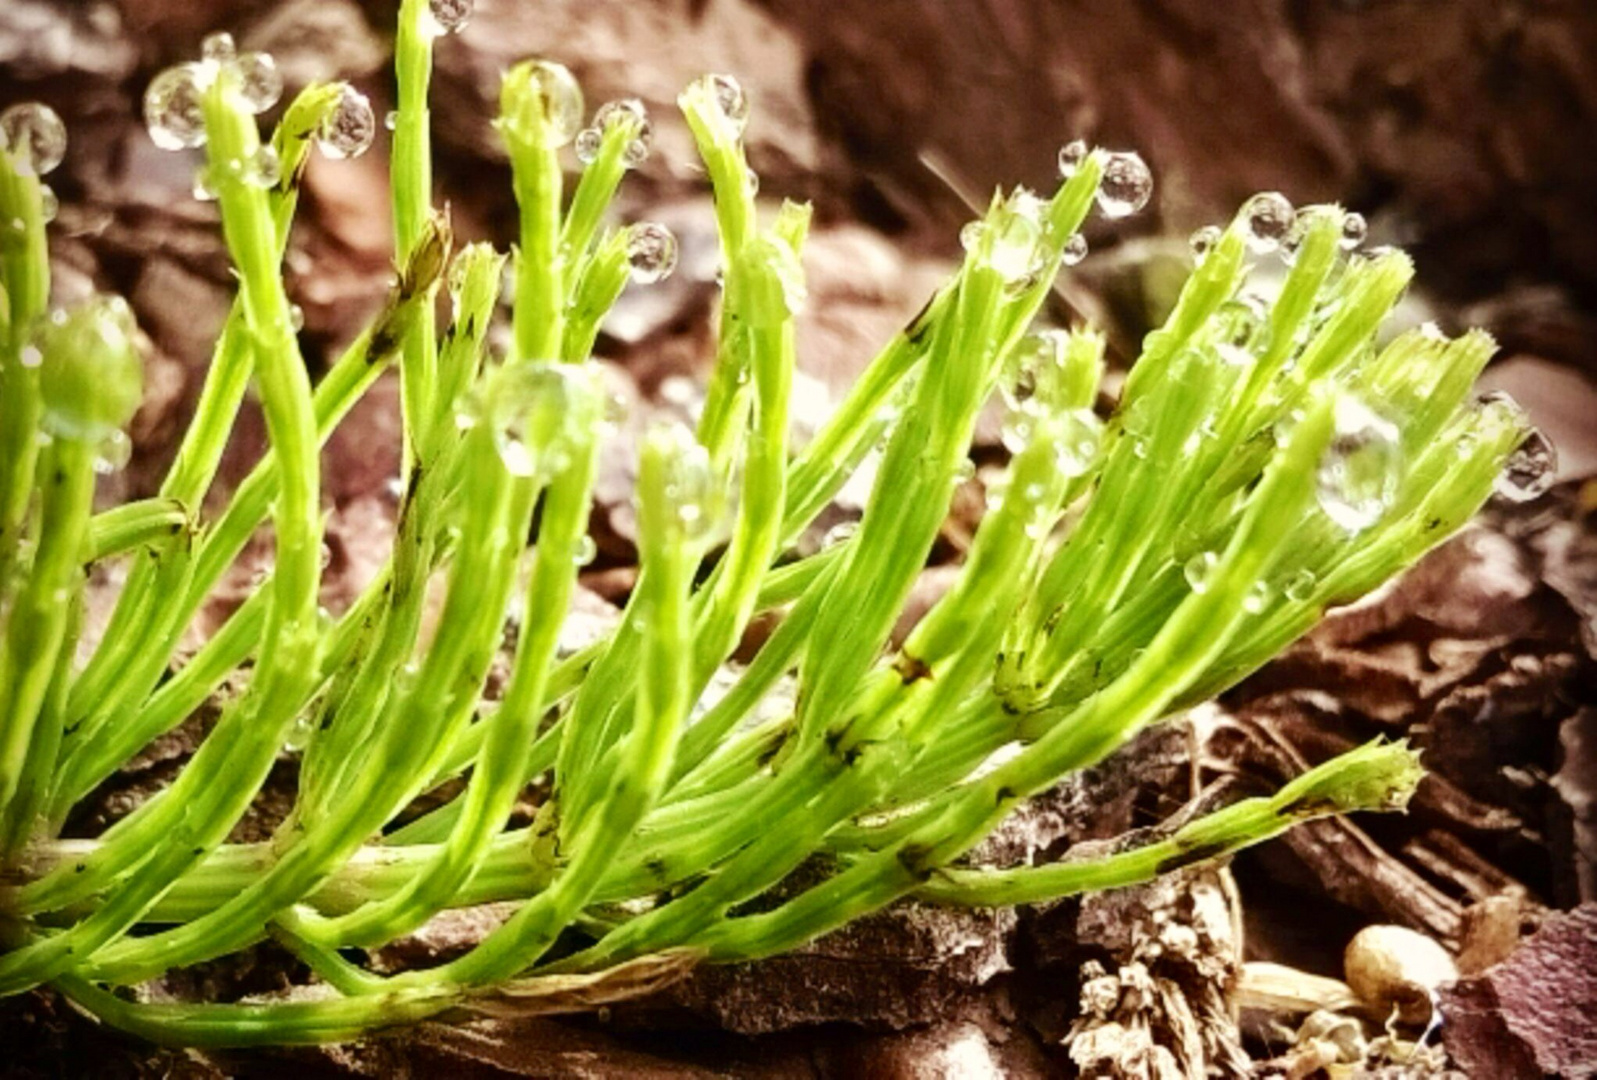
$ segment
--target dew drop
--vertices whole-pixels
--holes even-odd
[[[1190,235],[1188,243],[1194,258],[1195,262],[1201,262],[1208,254],[1222,239],[1223,233],[1219,227],[1212,225],[1208,225],[1199,228]]]
[[[42,351],[35,345],[30,344],[23,347],[19,354],[19,362],[22,367],[30,369],[37,368],[42,364],[43,358]]]
[[[399,114],[398,110],[390,110],[385,114],[384,121],[384,125],[385,129],[391,132],[396,130],[399,122]]]
[[[236,64],[240,79],[240,94],[248,110],[253,114],[259,114],[271,108],[280,99],[283,88],[283,79],[272,56],[263,52],[249,52],[239,55]]]
[[[161,149],[173,151],[201,146],[206,143],[202,101],[203,92],[210,78],[199,63],[183,63],[165,69],[152,80],[144,95],[144,112],[146,125],[153,142]]]
[[[1341,232],[1340,245],[1343,250],[1352,250],[1358,247],[1365,239],[1367,235],[1367,222],[1363,215],[1356,212],[1349,212],[1344,216]]]
[[[1242,606],[1243,610],[1250,614],[1258,614],[1264,611],[1270,600],[1272,593],[1267,583],[1261,579],[1253,583],[1244,595]]]
[[[584,105],[580,86],[571,72],[563,65],[551,61],[540,60],[527,63],[528,88],[537,98],[537,109],[541,114],[541,120],[526,119],[516,122],[518,128],[545,148],[560,148],[571,142],[581,128]]]
[[[429,0],[429,13],[438,30],[442,33],[449,34],[459,33],[468,25],[474,13],[474,0]]]
[[[1282,588],[1283,595],[1289,600],[1298,603],[1305,602],[1311,598],[1318,585],[1318,580],[1316,576],[1310,569],[1305,568],[1297,571],[1288,578]]]
[[[1041,229],[1036,221],[1019,213],[1003,215],[990,226],[992,236],[987,263],[1001,278],[1011,293],[1021,291],[1035,283],[1041,262],[1040,249]]]
[[[1063,179],[1068,179],[1076,174],[1088,154],[1088,146],[1084,140],[1076,139],[1064,145],[1058,152],[1057,163],[1059,174]]]
[[[219,64],[230,62],[236,57],[235,40],[231,34],[226,32],[216,32],[205,37],[202,42],[201,53],[204,60]]]
[[[280,181],[282,176],[281,162],[275,149],[269,144],[261,144],[243,171],[243,178],[246,183],[256,187],[268,189],[275,187]]]
[[[1077,265],[1085,259],[1089,251],[1088,243],[1084,235],[1078,232],[1074,234],[1065,242],[1061,254],[1061,261],[1063,265],[1068,267]]]
[[[747,95],[739,82],[733,76],[724,74],[711,74],[703,77],[721,115],[730,126],[734,134],[740,137],[746,128],[750,114],[750,105]]]
[[[1129,151],[1111,153],[1105,158],[1103,173],[1097,196],[1098,205],[1106,217],[1113,219],[1123,218],[1139,211],[1147,205],[1153,191],[1153,178],[1150,170],[1139,154]]]
[[[664,280],[674,271],[678,260],[678,243],[673,233],[661,223],[644,222],[628,227],[626,235],[626,249],[632,280],[641,284],[651,284]]]
[[[40,211],[43,222],[49,223],[55,220],[59,212],[59,200],[53,189],[47,185],[40,185]]]
[[[1090,409],[1078,408],[1066,413],[1064,427],[1055,446],[1055,466],[1063,477],[1072,478],[1084,475],[1089,471],[1097,454],[1103,423]]]
[[[14,105],[0,112],[0,149],[7,153],[19,173],[43,176],[57,168],[64,158],[67,142],[66,128],[59,115],[48,106],[34,101]]]
[[[289,323],[293,331],[297,333],[304,329],[305,321],[305,316],[303,308],[298,304],[290,304],[288,309]]]
[[[598,128],[590,127],[580,131],[575,138],[573,146],[575,155],[580,162],[585,165],[591,164],[597,159],[602,143],[602,134]]]
[[[344,85],[338,102],[324,120],[316,135],[317,146],[325,156],[332,159],[346,159],[359,156],[369,148],[375,136],[375,116],[367,97],[350,86]]]
[[[1513,502],[1525,502],[1533,500],[1544,494],[1552,487],[1557,474],[1557,458],[1555,446],[1542,432],[1533,428],[1522,442],[1508,458],[1495,484],[1496,493]]]
[[[192,196],[199,201],[213,201],[217,199],[218,193],[212,178],[210,166],[202,164],[194,169],[192,185]]]
[[[116,429],[110,429],[96,445],[93,466],[95,472],[102,475],[108,475],[119,471],[126,466],[131,456],[131,442],[126,434]]]
[[[623,154],[623,162],[629,168],[636,168],[646,160],[652,147],[653,131],[646,109],[642,102],[634,97],[604,103],[595,113],[591,130],[601,133],[615,124],[631,121],[636,123],[637,134],[627,146]],[[581,151],[579,146],[578,153],[580,158]]]
[[[1290,201],[1279,192],[1262,192],[1251,197],[1241,211],[1245,239],[1250,249],[1260,253],[1274,252],[1291,233],[1296,219],[1296,213]]]
[[[1191,556],[1183,566],[1183,575],[1188,585],[1194,593],[1200,594],[1207,591],[1211,576],[1218,563],[1218,555],[1211,551],[1204,551]]]
[[[579,538],[573,551],[573,563],[579,567],[589,565],[596,559],[598,551],[596,542],[592,536],[585,534]]]
[[[1339,526],[1350,533],[1358,533],[1377,522],[1395,497],[1402,469],[1402,451],[1398,428],[1356,400],[1345,396],[1336,402],[1333,437],[1320,462],[1317,478],[1317,499],[1324,512]]]

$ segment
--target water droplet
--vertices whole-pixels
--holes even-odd
[[[239,55],[236,64],[240,79],[240,94],[247,108],[253,114],[262,113],[277,103],[281,96],[283,88],[283,79],[272,56],[263,52],[249,52]]]
[[[385,129],[391,132],[396,130],[399,122],[399,114],[398,110],[390,110],[385,114],[384,121],[384,125]]]
[[[1336,402],[1333,435],[1319,466],[1317,498],[1322,509],[1336,524],[1350,533],[1360,532],[1377,522],[1395,497],[1402,470],[1402,452],[1399,432],[1395,426],[1355,399],[1344,397]]]
[[[1264,580],[1258,580],[1253,583],[1244,595],[1242,606],[1243,610],[1250,614],[1258,614],[1264,611],[1267,606],[1272,595],[1269,585]]]
[[[1217,554],[1211,551],[1203,551],[1189,558],[1183,566],[1183,575],[1188,585],[1194,593],[1204,593],[1208,588],[1210,578],[1219,560]]]
[[[1061,255],[1061,261],[1063,265],[1068,267],[1077,265],[1085,259],[1089,250],[1088,243],[1084,235],[1078,232],[1072,235],[1064,244]]]
[[[1344,216],[1341,232],[1340,245],[1343,250],[1351,250],[1357,248],[1365,239],[1367,235],[1367,222],[1363,215],[1356,212],[1349,212]]]
[[[192,196],[199,201],[213,201],[217,199],[218,193],[213,180],[210,167],[202,164],[194,169],[192,185]]]
[[[375,116],[367,97],[350,86],[344,85],[338,102],[324,120],[316,135],[317,146],[327,158],[338,160],[356,157],[367,151],[375,136]]]
[[[736,136],[741,136],[746,128],[750,114],[750,105],[747,95],[739,82],[733,76],[724,74],[711,74],[704,77],[719,111]]]
[[[54,170],[64,158],[67,142],[66,126],[55,111],[42,103],[27,102],[14,105],[0,112],[0,149],[10,156],[18,172],[42,177]]]
[[[1193,255],[1195,262],[1201,262],[1208,254],[1222,239],[1223,232],[1218,226],[1208,225],[1195,230],[1189,237],[1189,246]]]
[[[592,164],[597,158],[602,144],[602,133],[596,128],[589,127],[582,130],[577,134],[573,144],[575,156],[584,165]]]
[[[54,221],[58,215],[60,206],[58,197],[52,188],[48,185],[40,185],[40,207],[41,219],[47,224]]]
[[[205,37],[202,42],[201,49],[201,54],[204,60],[219,64],[230,62],[235,58],[236,52],[235,40],[231,34],[226,32],[216,32]]]
[[[429,0],[429,13],[439,32],[446,34],[460,33],[469,23],[474,13],[474,0]]]
[[[1035,283],[1041,262],[1040,240],[1041,232],[1039,225],[1028,217],[1017,214],[1006,214],[990,225],[992,237],[988,252],[987,265],[999,275],[1011,293],[1022,291]]]
[[[1153,177],[1146,163],[1136,152],[1113,152],[1105,158],[1103,173],[1097,196],[1098,205],[1106,217],[1113,219],[1123,218],[1139,211],[1147,205],[1153,191]]]
[[[303,308],[298,304],[290,304],[288,311],[290,327],[297,333],[303,330],[305,323],[305,316]]]
[[[243,172],[243,180],[250,185],[268,189],[276,186],[282,178],[281,162],[278,154],[271,144],[263,144],[258,147],[256,152]]]
[[[305,749],[313,733],[313,719],[307,715],[301,715],[296,717],[290,725],[284,737],[283,750],[288,753],[295,753]]]
[[[546,148],[560,148],[570,143],[582,127],[584,104],[580,85],[566,66],[551,61],[537,60],[518,67],[513,74],[518,78],[524,70],[528,88],[537,100],[535,104],[519,96],[511,105],[512,109],[524,113],[536,110],[537,115],[507,115],[505,119],[522,137]]]
[[[573,553],[573,561],[578,567],[590,565],[596,558],[598,551],[596,542],[591,535],[584,534],[578,540]]]
[[[760,188],[760,180],[759,176],[751,166],[745,170],[745,181],[751,196],[758,195]]]
[[[30,344],[24,346],[19,352],[19,362],[23,368],[37,368],[42,364],[43,356],[42,351],[35,345]]]
[[[1292,231],[1296,218],[1296,212],[1289,200],[1279,192],[1263,192],[1255,195],[1245,203],[1240,214],[1244,228],[1244,236],[1249,247],[1255,252],[1264,253],[1277,250]]]
[[[662,224],[651,222],[642,222],[629,227],[626,234],[626,249],[632,280],[641,284],[650,284],[666,279],[675,268],[678,260],[678,245],[674,234]]]
[[[1311,598],[1318,585],[1318,580],[1316,576],[1310,569],[1305,568],[1297,571],[1288,578],[1282,588],[1283,595],[1288,599],[1297,603],[1305,602]]]
[[[1062,179],[1069,179],[1077,172],[1088,153],[1088,146],[1084,140],[1076,139],[1066,144],[1059,150],[1057,160],[1058,170]]]
[[[159,148],[172,151],[201,146],[206,143],[202,102],[203,91],[210,81],[210,73],[197,63],[183,63],[165,69],[152,80],[146,91],[143,104],[146,124],[152,140]]]
[[[1001,443],[1011,455],[1019,455],[1029,443],[1035,430],[1033,418],[1029,410],[1017,409],[1007,413],[1001,427]]]
[[[953,479],[954,485],[958,486],[972,479],[975,474],[975,463],[966,457],[956,464]]]
[[[111,429],[105,433],[96,446],[93,467],[97,474],[108,475],[119,471],[126,466],[131,456],[131,442],[126,434],[116,429]]]
[[[652,147],[653,131],[646,109],[641,101],[634,97],[607,102],[595,112],[592,129],[601,132],[609,129],[612,125],[629,121],[634,122],[638,133],[627,146],[623,154],[623,163],[629,168],[636,168],[646,160]]]
[[[1090,409],[1078,408],[1065,413],[1065,425],[1055,445],[1055,466],[1063,477],[1072,478],[1084,475],[1090,470],[1097,454],[1103,423]]]
[[[821,548],[827,548],[834,547],[851,539],[858,532],[859,522],[854,520],[850,520],[836,524],[826,531],[821,540]]]
[[[1556,478],[1557,458],[1555,446],[1542,432],[1533,428],[1506,461],[1494,487],[1497,493],[1510,501],[1525,502],[1538,498],[1551,488]]]

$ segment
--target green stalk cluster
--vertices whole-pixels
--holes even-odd
[[[650,123],[637,102],[609,103],[581,133],[581,91],[560,64],[530,60],[505,74],[499,120],[521,216],[513,253],[453,245],[447,219],[432,208],[427,86],[440,20],[432,5],[403,0],[395,51],[399,103],[391,162],[398,275],[380,312],[313,388],[300,354],[280,266],[311,146],[345,157],[370,139],[370,108],[342,84],[305,89],[264,144],[253,116],[271,102],[269,61],[221,41],[153,83],[146,108],[160,146],[199,147],[240,285],[187,433],[157,498],[94,513],[94,485],[139,400],[132,317],[115,299],[52,314],[38,155],[0,155],[0,995],[49,983],[108,1023],[158,1041],[199,1046],[330,1041],[428,1017],[573,1009],[648,991],[697,963],[767,957],[904,897],[959,905],[1028,902],[1126,884],[1227,854],[1313,816],[1403,806],[1420,773],[1406,746],[1369,745],[1130,852],[1054,865],[976,871],[958,863],[1016,804],[1111,753],[1143,727],[1237,682],[1339,605],[1396,574],[1474,514],[1505,467],[1525,484],[1528,425],[1510,402],[1469,398],[1494,345],[1486,335],[1380,334],[1413,269],[1401,252],[1355,254],[1356,216],[1260,195],[1225,229],[1207,230],[1197,266],[1166,324],[1150,336],[1111,416],[1094,413],[1105,348],[1093,331],[1030,331],[1058,271],[1082,255],[1081,225],[1096,203],[1115,216],[1146,201],[1146,170],[1135,156],[1068,147],[1054,194],[1002,193],[966,232],[963,264],[876,358],[811,442],[793,450],[788,418],[809,208],[787,203],[763,221],[742,145],[749,104],[729,77],[699,79],[679,99],[714,190],[724,275],[716,361],[698,428],[657,427],[642,440],[637,467],[639,577],[616,630],[580,653],[560,656],[558,635],[592,542],[585,536],[607,406],[591,350],[621,290],[670,272],[676,242],[661,226],[607,224],[617,185],[648,151]],[[403,493],[390,560],[345,611],[321,610],[320,446],[391,361],[404,391]],[[996,393],[1006,399],[1008,462],[953,585],[899,646],[889,638],[964,478],[977,414]],[[294,1002],[152,1003],[115,991],[271,937],[306,961],[317,981]],[[70,811],[132,756],[189,717],[228,680],[241,686],[175,782],[90,842],[59,838]],[[514,914],[463,956],[435,968],[381,978],[348,958],[413,931],[444,910],[494,900],[517,901]],[[198,653],[176,660],[179,639],[219,580],[263,527],[276,545],[273,570]],[[251,382],[266,413],[271,452],[230,496],[211,490],[223,446]],[[298,800],[270,842],[226,842],[284,752],[300,756]],[[870,466],[875,484],[857,529],[800,559],[794,544],[852,475]],[[101,643],[78,656],[87,570],[118,557],[131,565]],[[779,626],[716,701],[706,696],[757,614],[776,612]],[[1273,295],[1254,293],[1252,262],[1284,243],[1291,266]],[[487,332],[502,301],[511,307],[509,350],[491,356]],[[530,825],[511,827],[513,810],[535,778],[544,796]],[[561,149],[575,137],[584,167],[568,200]],[[447,783],[456,795],[417,815],[413,801]],[[490,695],[490,667],[508,646],[509,678]],[[804,863],[824,873],[801,891],[783,884]],[[757,721],[786,681],[797,704]]]

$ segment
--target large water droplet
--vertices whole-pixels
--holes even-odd
[[[48,224],[56,219],[60,206],[58,197],[52,188],[47,185],[40,185],[40,213],[42,221]]]
[[[1272,592],[1267,582],[1260,580],[1253,583],[1244,595],[1242,606],[1243,610],[1250,614],[1258,614],[1264,611],[1268,605]]]
[[[1061,261],[1063,265],[1068,267],[1077,265],[1085,259],[1089,250],[1088,242],[1082,233],[1077,232],[1067,239],[1062,249],[1061,256]]]
[[[144,95],[144,112],[146,125],[152,140],[159,148],[173,151],[205,145],[206,140],[202,101],[203,92],[211,76],[199,63],[183,63],[165,69],[152,80]]]
[[[1555,445],[1538,429],[1531,429],[1525,439],[1508,458],[1494,488],[1498,494],[1511,501],[1522,502],[1534,500],[1547,492],[1555,481],[1557,470],[1557,458]]]
[[[1057,160],[1058,170],[1062,179],[1069,179],[1077,172],[1088,153],[1088,146],[1084,140],[1076,139],[1066,144],[1059,150]]]
[[[0,114],[0,149],[9,155],[17,171],[42,177],[54,170],[63,159],[68,141],[65,126],[58,114],[48,106],[34,101],[12,105]]]
[[[1265,192],[1254,195],[1244,206],[1241,214],[1246,242],[1252,250],[1262,253],[1275,251],[1291,233],[1296,219],[1296,212],[1290,201],[1279,192]]]
[[[1114,219],[1123,218],[1139,211],[1147,205],[1153,191],[1153,177],[1146,163],[1136,152],[1113,152],[1105,158],[1103,173],[1097,196],[1098,205],[1106,217]]]
[[[1356,400],[1345,396],[1336,402],[1333,436],[1318,469],[1318,503],[1331,520],[1350,533],[1358,533],[1377,522],[1395,497],[1402,470],[1402,450],[1398,428]]]
[[[665,279],[674,271],[678,258],[678,243],[673,233],[663,225],[655,222],[642,222],[629,227],[626,234],[626,249],[632,280],[641,284],[651,284]]]
[[[248,110],[254,114],[262,113],[277,103],[281,96],[283,88],[283,79],[272,56],[263,52],[249,52],[239,55],[236,64],[240,80],[240,94]]]
[[[337,103],[324,120],[316,136],[317,145],[325,156],[332,159],[346,159],[359,156],[369,148],[375,136],[376,125],[374,113],[367,97],[350,86],[345,85]]]
[[[473,0],[429,0],[429,13],[438,31],[448,34],[459,33],[468,25],[474,13],[475,5]]]
[[[560,148],[570,143],[582,127],[584,104],[580,86],[571,72],[562,64],[539,59],[527,65],[529,87],[538,97],[538,107],[542,114],[542,124],[522,123],[518,125],[528,136],[535,136],[545,148]]]
[[[1183,575],[1188,585],[1194,593],[1204,593],[1208,588],[1211,576],[1218,562],[1218,555],[1211,551],[1204,551],[1191,556],[1183,566]]]
[[[124,469],[131,457],[131,442],[127,435],[118,429],[111,429],[96,443],[93,464],[95,472],[105,476]]]

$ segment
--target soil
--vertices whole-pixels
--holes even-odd
[[[1559,485],[1534,504],[1496,506],[1382,594],[1341,612],[1225,698],[1143,736],[1097,769],[1026,805],[987,845],[991,859],[1049,858],[1175,819],[1192,805],[1262,789],[1376,733],[1411,739],[1431,770],[1409,813],[1305,825],[1230,864],[1119,893],[1012,912],[949,913],[902,905],[776,961],[704,970],[661,995],[593,1016],[438,1025],[352,1047],[202,1056],[153,1050],[98,1028],[46,991],[0,1002],[0,1074],[20,1076],[904,1077],[1444,1075],[1597,1076],[1591,951],[1597,896],[1597,393],[1597,233],[1588,223],[1597,177],[1597,7],[1573,1],[1272,0],[1057,3],[1046,0],[904,0],[819,4],[782,0],[479,0],[476,20],[438,50],[434,110],[440,187],[461,238],[511,239],[508,172],[488,124],[500,69],[529,54],[570,64],[593,102],[640,96],[656,121],[656,154],[624,187],[623,216],[664,220],[682,240],[683,265],[667,285],[626,294],[599,345],[609,378],[631,406],[619,449],[606,458],[592,525],[600,549],[569,631],[573,644],[607,626],[634,579],[626,437],[657,412],[690,412],[711,358],[715,239],[710,204],[672,100],[682,84],[707,69],[735,72],[755,102],[749,153],[767,195],[816,203],[796,410],[812,425],[950,267],[966,193],[1050,178],[1056,147],[1073,136],[1141,150],[1160,182],[1149,212],[1089,229],[1094,256],[1066,278],[1054,318],[1089,315],[1124,355],[1161,314],[1185,264],[1185,234],[1264,188],[1301,201],[1338,200],[1371,218],[1371,243],[1403,243],[1420,265],[1404,318],[1491,328],[1505,346],[1484,382],[1513,392],[1560,447]],[[128,295],[149,338],[147,392],[130,467],[103,486],[107,502],[151,494],[165,473],[231,290],[211,208],[190,199],[189,164],[152,146],[135,118],[143,84],[217,28],[275,54],[291,87],[317,77],[350,77],[386,111],[392,1],[250,0],[221,7],[168,0],[9,0],[0,7],[0,103],[41,98],[62,113],[72,133],[54,241],[60,299],[100,287]],[[391,272],[382,140],[365,159],[314,163],[288,260],[307,356],[319,372],[372,311]],[[1333,1027],[1301,1025],[1356,930],[1376,922],[1419,929],[1449,950],[1462,978],[1441,996],[1442,1035],[1382,1040],[1378,1016],[1348,1050]],[[347,603],[385,558],[398,460],[398,387],[384,380],[366,398],[327,448],[330,607]],[[203,715],[151,748],[97,794],[71,827],[90,836],[170,779],[204,728]],[[273,990],[299,974],[288,957],[266,948],[167,979],[170,992],[228,998]],[[922,608],[945,584],[982,504],[980,470],[959,499],[917,596]],[[381,960],[396,966],[470,946],[493,911],[443,919]],[[222,470],[235,483],[264,449],[263,424],[247,410]],[[1247,993],[1281,964],[1311,1004]],[[215,600],[213,620],[239,601],[263,547]],[[239,836],[266,836],[282,807],[265,798]],[[848,493],[820,521],[818,532],[860,511]],[[978,432],[978,463],[998,460],[997,430]],[[287,797],[294,767],[287,760],[268,791]]]

